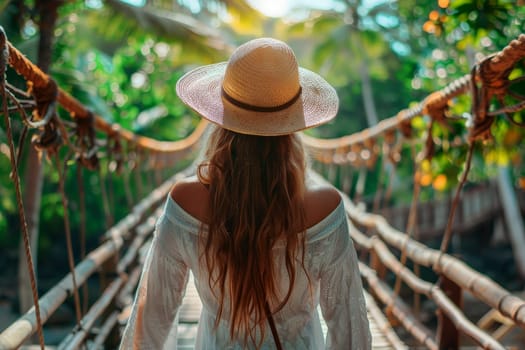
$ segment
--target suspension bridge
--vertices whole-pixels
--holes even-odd
[[[513,328],[525,332],[525,302],[519,294],[511,292],[458,258],[447,253],[453,234],[498,213],[504,216],[522,215],[518,206],[492,200],[505,186],[480,192],[468,192],[461,198],[471,164],[474,146],[490,137],[490,129],[496,117],[507,117],[512,127],[523,127],[512,115],[525,108],[525,96],[511,91],[510,87],[525,77],[510,78],[510,74],[525,56],[525,35],[521,35],[502,50],[476,63],[470,73],[431,94],[422,101],[366,130],[335,139],[319,139],[303,134],[303,141],[313,163],[308,175],[313,182],[337,184],[344,200],[350,233],[360,257],[359,267],[364,284],[374,349],[400,349],[414,347],[434,349],[455,349],[472,346],[488,349],[505,349],[505,337]],[[8,139],[13,183],[16,190],[26,259],[30,277],[34,306],[4,329],[0,329],[0,349],[34,348],[49,349],[112,349],[118,346],[154,227],[164,201],[175,181],[194,173],[200,147],[209,126],[203,121],[186,139],[174,142],[159,141],[138,135],[110,123],[90,111],[19,52],[0,31],[0,88],[5,131]],[[29,130],[36,130],[32,146],[46,152],[58,172],[64,216],[64,230],[70,272],[41,295],[37,287],[21,192],[18,163]],[[73,257],[71,215],[84,215],[68,210],[69,197],[64,188],[65,175],[75,167],[81,180],[82,170],[99,172],[102,165],[111,166],[113,176],[123,176],[129,213],[114,223],[107,189],[101,190],[108,229],[101,236],[101,244],[90,252],[82,252],[80,257]],[[446,204],[427,211],[419,201],[421,161],[432,157],[437,142],[432,135],[433,125],[459,122],[449,114],[450,102],[459,96],[470,96],[471,115],[464,135],[457,135],[457,146],[467,149],[463,173],[454,195]],[[422,143],[422,151],[414,155],[414,193],[412,204],[401,214],[381,207],[380,202],[388,192],[388,188],[367,207],[359,202],[360,180],[352,177],[357,171],[359,178],[380,159],[385,163],[395,164],[401,161],[400,146],[416,142]],[[194,287],[190,281],[180,314],[179,331],[179,348],[190,350],[193,346],[201,305]],[[59,344],[47,344],[45,336],[46,322],[65,302],[73,302],[75,310],[75,324]],[[481,319],[471,319],[462,308],[462,299],[467,293],[489,310]],[[102,290],[93,303],[87,303],[84,288],[88,279],[98,274]],[[428,116],[426,140],[414,140],[411,120],[418,116]],[[430,301],[437,312],[437,323],[432,326],[420,319],[422,297]],[[29,83],[30,93],[18,90],[5,79],[8,65]],[[441,239],[440,249],[431,248],[418,239],[418,230]],[[24,126],[17,147],[12,126],[13,118],[21,118]],[[523,251],[516,251],[515,259],[521,278],[525,277]],[[426,280],[420,272],[422,268],[432,271],[435,278]],[[515,235],[511,239],[518,249],[525,238]],[[58,114],[59,106],[70,115],[67,119]],[[130,193],[130,183],[134,181],[137,193]],[[62,157],[59,148],[67,148],[67,155]],[[86,192],[82,191],[79,201],[85,201]],[[404,295],[409,290],[413,303]],[[86,217],[78,220],[85,226]],[[101,154],[108,158],[101,162]]]

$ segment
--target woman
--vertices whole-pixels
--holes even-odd
[[[292,50],[284,42],[262,37],[239,47],[227,62],[197,68],[183,76],[177,84],[177,93],[184,102],[202,116],[217,125],[210,138],[205,160],[200,166],[196,177],[177,183],[173,188],[157,225],[154,239],[146,261],[131,316],[123,336],[122,349],[176,349],[177,314],[191,268],[203,306],[196,342],[196,349],[275,349],[370,349],[370,335],[356,255],[349,236],[342,200],[335,189],[307,185],[305,179],[305,158],[300,138],[295,132],[327,122],[337,114],[338,100],[335,90],[320,76],[298,66]],[[328,329],[325,343],[317,310],[319,305]]]

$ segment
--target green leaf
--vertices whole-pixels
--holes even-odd
[[[340,16],[332,15],[325,16],[320,16],[318,19],[314,20],[313,27],[312,31],[319,35],[324,35],[331,32],[335,29],[339,27],[344,24]]]
[[[329,39],[322,43],[314,49],[313,56],[313,62],[316,67],[319,68],[329,60],[329,58],[334,59],[333,54],[337,49],[337,45],[335,41]]]

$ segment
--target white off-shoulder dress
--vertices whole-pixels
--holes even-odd
[[[274,315],[277,330],[284,349],[326,349],[351,350],[370,349],[371,339],[365,304],[355,250],[349,235],[344,206],[342,200],[335,210],[321,221],[307,230],[305,264],[312,286],[308,288],[308,279],[301,267],[296,269],[297,276],[291,297],[283,309]],[[203,305],[198,327],[195,349],[243,349],[242,343],[230,339],[228,318],[221,319],[214,330],[217,307],[217,301],[208,284],[208,272],[199,263],[198,234],[206,234],[206,226],[188,213],[168,196],[163,213],[157,222],[153,241],[147,256],[131,314],[123,335],[120,350],[133,349],[156,350],[177,348],[177,316],[186,287],[190,268],[194,276],[195,284]],[[288,278],[283,256],[284,245],[274,246],[276,265],[281,267],[281,282],[283,295],[288,289]],[[268,325],[262,349],[275,349],[275,343]],[[319,305],[327,327],[326,340],[323,335],[318,310]],[[229,301],[225,300],[226,312]]]

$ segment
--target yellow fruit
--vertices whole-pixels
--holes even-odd
[[[433,188],[438,191],[443,191],[446,189],[447,183],[447,179],[445,175],[441,174],[437,176],[436,177],[432,184]]]
[[[419,180],[421,185],[424,186],[429,186],[431,183],[432,185],[432,179],[433,179],[431,174],[429,173],[423,173],[420,178]]]

